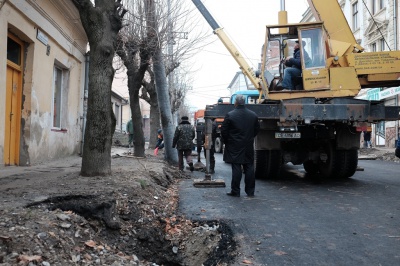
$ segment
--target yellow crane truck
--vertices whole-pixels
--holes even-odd
[[[257,113],[262,127],[255,140],[255,170],[256,178],[263,179],[277,178],[282,165],[290,162],[295,165],[303,165],[306,172],[325,178],[338,179],[352,177],[357,169],[361,132],[375,122],[400,120],[400,106],[386,106],[380,101],[369,101],[354,98],[362,88],[391,87],[400,85],[400,51],[366,52],[355,40],[337,0],[307,0],[317,22],[287,24],[287,11],[279,11],[279,25],[267,25],[260,70],[256,72],[252,69],[207,10],[200,0],[192,0],[217,35],[237,62],[242,71],[251,81],[260,94],[258,103],[245,106]],[[282,61],[288,54],[297,39],[300,46],[302,66],[302,75],[292,81],[298,83],[298,90],[287,91],[279,89],[279,81],[283,80],[284,70]],[[235,106],[231,104],[206,105],[205,117],[206,121],[206,149],[210,147],[210,118],[223,118]],[[307,51],[308,57],[304,59]]]

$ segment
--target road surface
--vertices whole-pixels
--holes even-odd
[[[229,221],[240,245],[237,265],[243,265],[244,260],[250,261],[255,265],[400,265],[400,163],[372,160],[359,161],[359,165],[365,171],[358,171],[353,177],[343,181],[324,181],[307,178],[302,166],[285,165],[281,179],[276,181],[256,180],[256,198],[245,198],[243,180],[241,190],[242,198],[228,197],[225,193],[230,191],[231,170],[230,165],[222,162],[222,154],[216,154],[217,161],[215,178],[223,178],[226,183],[226,188],[194,188],[193,179],[185,180],[180,184],[180,211],[191,218],[202,220],[224,219]],[[203,178],[205,173],[195,172],[193,178]]]

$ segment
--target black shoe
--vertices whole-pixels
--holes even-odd
[[[229,192],[227,193],[226,194],[226,195],[234,197],[240,197],[240,195],[235,193]]]
[[[245,197],[250,198],[254,198],[256,196],[253,194],[249,194]]]

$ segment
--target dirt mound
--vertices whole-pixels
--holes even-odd
[[[66,165],[61,161],[51,166],[34,167],[28,172],[0,179],[0,201],[4,203],[0,213],[0,265],[189,265],[227,265],[234,260],[236,245],[228,223],[221,221],[191,221],[177,213],[178,196],[177,183],[183,178],[189,178],[185,175],[177,175],[176,169],[168,166],[159,158],[147,154],[147,158],[138,158],[119,156],[112,160],[113,176],[88,178],[79,176],[79,159],[68,161],[70,165]]]
[[[394,151],[389,151],[384,149],[370,148],[363,148],[359,150],[359,155],[366,156],[372,156],[373,158],[374,159],[387,161],[400,162],[400,159],[395,156]]]

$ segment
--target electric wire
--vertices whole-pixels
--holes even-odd
[[[374,16],[373,16],[365,2],[365,0],[362,0],[365,7],[369,14],[370,14],[371,18],[380,34],[383,39],[389,50],[390,52],[391,50],[391,49],[389,45],[386,40],[386,39],[383,35],[383,34],[380,29],[377,23],[374,18]]]

